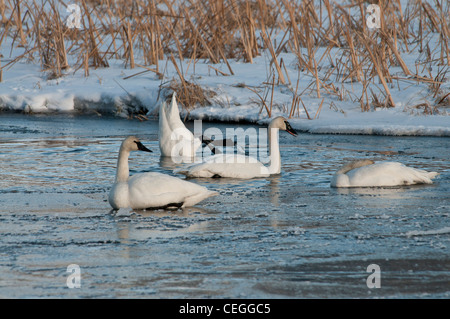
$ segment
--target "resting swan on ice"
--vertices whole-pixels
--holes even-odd
[[[422,170],[408,167],[401,163],[395,162],[384,162],[376,163],[371,160],[356,160],[344,166],[335,173],[330,184],[331,187],[383,187],[408,185],[419,184],[432,184],[432,179],[439,175],[437,172],[429,172]]]
[[[176,157],[193,158],[199,148],[203,145],[208,146],[213,154],[220,153],[216,146],[230,146],[230,142],[234,147],[237,144],[229,140],[225,140],[215,141],[203,136],[199,137],[195,137],[191,131],[187,129],[183,122],[181,121],[175,92],[174,91],[170,105],[165,102],[161,102],[159,113],[159,144],[162,157]]]
[[[211,191],[204,187],[172,176],[160,173],[154,172],[139,173],[129,177],[129,172],[128,159],[131,151],[141,151],[152,152],[133,136],[129,136],[122,143],[119,152],[115,182],[109,194],[108,200],[113,209],[128,208],[136,209],[182,207],[192,206],[205,199],[219,194],[217,192]]]
[[[232,154],[228,155],[224,154],[215,155],[207,158],[205,162],[187,166],[183,168],[175,170],[174,172],[183,174],[189,177],[225,177],[247,179],[258,177],[267,177],[274,174],[279,174],[281,171],[281,159],[279,147],[279,130],[283,130],[295,136],[298,135],[286,119],[280,116],[273,119],[269,125],[269,151],[270,165],[266,166],[256,159],[251,157],[240,154]]]

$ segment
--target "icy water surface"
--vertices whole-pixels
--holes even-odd
[[[282,175],[269,178],[249,180],[199,179],[193,181],[219,191],[220,195],[206,200],[189,209],[173,211],[126,211],[112,212],[106,197],[114,178],[118,149],[124,136],[137,135],[154,153],[134,152],[130,157],[130,172],[160,171],[170,174],[176,165],[159,158],[157,122],[81,116],[32,116],[7,114],[0,117],[0,298],[450,298],[450,181],[449,138],[330,135],[299,134],[297,138],[281,132]],[[434,185],[395,188],[373,188],[341,190],[329,188],[329,181],[334,171],[346,161],[357,158],[399,161],[415,167],[441,172]],[[80,267],[81,288],[67,288],[67,267],[73,263]],[[375,263],[380,269],[380,288],[368,288],[366,280],[373,274],[366,267]],[[224,130],[235,125],[203,123],[204,128],[213,126]]]

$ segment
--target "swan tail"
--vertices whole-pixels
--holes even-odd
[[[432,179],[437,178],[435,177],[439,176],[439,173],[437,172],[429,172],[429,178]]]
[[[409,179],[405,180],[405,184],[432,184],[433,182],[432,180],[437,176],[440,174],[436,172],[430,172],[422,170],[416,169],[415,168],[412,175]]]
[[[210,197],[216,196],[220,194],[219,193],[215,191],[210,191],[210,190],[201,193],[187,198],[186,199],[184,202],[182,207],[188,207],[193,206],[202,201]]]
[[[176,169],[172,172],[184,175],[188,177],[207,178],[213,177],[216,173],[211,169],[211,165],[208,163],[199,163],[201,164],[196,164],[190,165]]]

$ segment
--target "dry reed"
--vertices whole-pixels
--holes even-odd
[[[51,78],[63,76],[66,69],[83,70],[87,77],[90,69],[109,67],[109,59],[121,59],[127,68],[139,67],[163,76],[158,62],[165,59],[172,62],[179,77],[168,86],[177,91],[185,107],[190,108],[209,99],[210,93],[202,94],[199,86],[186,80],[179,65],[186,60],[192,68],[199,59],[205,59],[211,69],[221,76],[234,75],[229,59],[241,60],[249,64],[266,49],[270,57],[270,67],[273,71],[262,94],[253,88],[268,116],[272,116],[273,93],[277,85],[285,85],[292,90],[292,102],[289,117],[295,116],[301,103],[308,117],[311,118],[301,98],[302,93],[308,90],[315,93],[321,102],[314,118],[318,117],[325,97],[344,98],[331,80],[332,75],[335,82],[361,84],[362,92],[358,100],[362,111],[368,111],[371,107],[395,107],[395,99],[391,91],[394,82],[400,78],[411,83],[427,83],[439,106],[448,101],[449,93],[441,89],[450,64],[449,42],[450,32],[448,16],[450,4],[444,1],[409,0],[406,8],[402,8],[400,0],[378,0],[381,11],[379,30],[367,27],[366,2],[361,0],[338,2],[327,0],[307,0],[299,2],[284,0],[206,0],[195,0],[175,2],[169,0],[149,1],[102,0],[74,1],[81,9],[81,29],[72,29],[67,27],[61,14],[67,6],[63,0],[5,0],[0,3],[1,26],[0,45],[9,37],[13,45],[26,47],[23,57],[33,60],[37,57],[42,68]],[[281,52],[290,52],[296,55],[300,76],[311,79],[310,84],[300,94],[298,86],[294,89],[284,62],[279,56]],[[416,61],[415,70],[408,68],[404,56],[418,49],[426,58],[422,61]],[[440,66],[443,71],[433,78],[426,72],[432,66]],[[225,63],[228,73],[219,70],[212,64]],[[188,97],[190,93],[204,96],[199,101]],[[393,66],[401,69],[402,75],[390,73]],[[0,74],[10,63],[0,65]],[[381,92],[382,98],[375,91]],[[144,61],[142,65],[135,62]]]

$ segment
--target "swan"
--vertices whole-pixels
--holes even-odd
[[[161,155],[167,157],[177,156],[184,157],[194,157],[196,152],[202,144],[202,141],[186,128],[184,124],[180,119],[178,106],[176,100],[176,94],[174,91],[170,105],[165,102],[161,103],[159,113],[159,143]]]
[[[337,171],[332,178],[330,185],[332,187],[383,187],[407,185],[420,184],[432,184],[432,179],[440,174],[436,172],[430,172],[405,166],[404,164],[397,162],[384,162],[376,163],[371,160],[357,160],[347,164]]]
[[[154,172],[139,173],[129,177],[128,159],[131,151],[140,151],[153,152],[142,144],[138,138],[134,136],[129,136],[121,144],[118,157],[116,177],[108,198],[110,205],[116,210],[122,208],[143,209],[152,208],[187,207],[192,206],[205,199],[212,196],[218,195],[218,193],[209,190],[205,187],[165,174]]]
[[[184,123],[181,121],[178,106],[176,99],[176,92],[173,93],[170,105],[168,105],[165,101],[161,103],[159,111],[159,145],[162,157],[170,157],[193,158],[198,150],[201,146],[208,146],[213,154],[222,153],[217,147],[221,147],[237,146],[236,142],[226,139],[217,141],[203,136],[199,137],[195,137],[193,133],[185,127]],[[237,148],[242,153],[242,149]]]
[[[280,116],[273,119],[269,125],[269,153],[270,165],[266,166],[255,158],[239,154],[220,154],[209,157],[204,162],[183,167],[173,172],[183,174],[189,177],[225,177],[245,179],[249,179],[257,177],[267,177],[281,172],[281,159],[279,147],[279,130],[283,130],[297,137],[297,132],[293,129],[287,120],[284,117]]]

